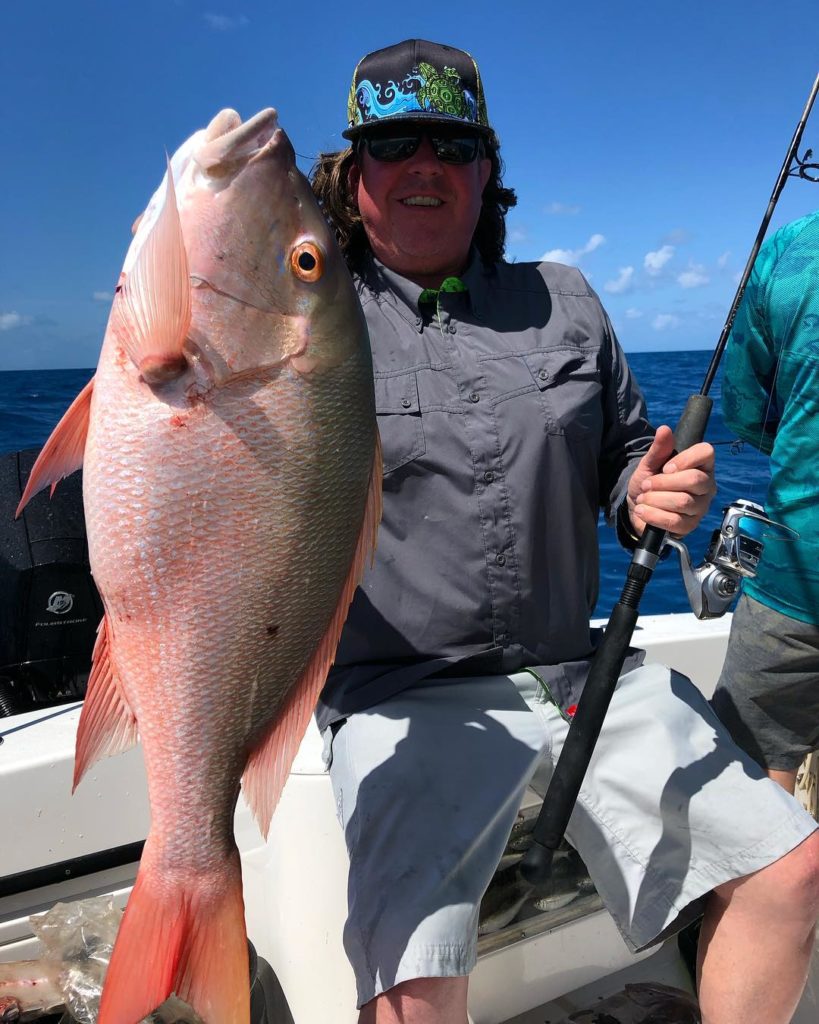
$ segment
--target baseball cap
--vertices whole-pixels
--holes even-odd
[[[479,70],[473,57],[465,51],[426,40],[410,39],[367,54],[359,62],[354,72],[348,102],[348,126],[341,134],[351,141],[370,128],[396,122],[428,123],[459,127],[467,126],[486,135],[492,135]]]

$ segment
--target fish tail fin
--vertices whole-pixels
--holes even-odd
[[[249,1024],[249,966],[238,851],[215,870],[192,877],[160,863],[150,839],[146,844],[139,873],[125,911],[103,987],[98,1024],[137,1024],[174,993],[191,1006],[206,1024]]]

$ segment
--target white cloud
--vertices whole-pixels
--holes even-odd
[[[612,294],[621,294],[631,289],[633,282],[634,268],[631,266],[620,268],[617,279],[609,281],[604,284],[604,290]]]
[[[717,265],[720,269],[724,269],[726,267],[728,260],[730,256],[730,251],[726,251],[719,257],[717,261]]]
[[[680,325],[680,319],[676,316],[672,314],[658,314],[652,322],[652,327],[659,332],[667,329],[674,329]]]
[[[688,289],[703,286],[709,283],[710,279],[707,274],[704,266],[699,264],[690,263],[688,269],[679,275],[677,278],[678,283],[684,288]]]
[[[113,299],[113,293],[106,291],[94,291],[93,294],[93,300],[100,302],[111,302]]]
[[[659,250],[646,253],[644,260],[644,267],[648,274],[652,276],[657,276],[672,257],[675,250],[673,245],[663,245]]]
[[[239,27],[243,27],[249,24],[249,20],[244,14],[237,17],[211,13],[205,13],[203,17],[209,26],[216,31],[228,31]]]
[[[15,311],[11,311],[6,313],[0,313],[0,331],[10,330],[30,323],[32,318],[29,316],[22,315]]]
[[[576,215],[581,211],[581,207],[578,205],[561,203],[563,202],[553,201],[545,207],[545,213],[555,215]]]
[[[542,261],[562,263],[575,266],[579,264],[581,258],[585,255],[594,251],[606,242],[605,237],[601,234],[595,232],[584,245],[579,248],[574,250],[562,249],[555,249],[545,252],[541,257]]]
[[[629,307],[625,312],[625,316],[629,319],[637,319],[643,317],[643,312],[640,310],[633,307]]]

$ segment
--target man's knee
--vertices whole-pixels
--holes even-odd
[[[726,883],[715,890],[715,895],[720,902],[732,902],[741,903],[752,900],[758,908],[770,907],[772,913],[782,914],[786,907],[792,915],[814,920],[819,916],[819,831],[818,829],[787,854],[755,873]]]
[[[407,980],[397,985],[373,999],[362,1008],[358,1024],[467,1024],[467,999],[468,977],[426,977]]]

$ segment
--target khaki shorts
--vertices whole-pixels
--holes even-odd
[[[344,944],[357,978],[359,1007],[398,983],[417,977],[449,977],[469,974],[475,964],[479,903],[502,854],[528,781],[542,793],[567,733],[567,723],[530,673],[425,683],[331,727],[324,735],[338,812],[351,856]],[[567,832],[583,861],[629,947],[641,949],[698,916],[700,899],[716,886],[764,867],[801,843],[817,826],[812,818],[732,743],[701,694],[686,678],[661,666],[648,665],[622,676]]]
[[[787,616],[743,594],[739,601],[733,618],[727,656],[712,702],[714,708],[736,743],[766,769],[796,771],[806,754],[819,748],[819,627]]]

